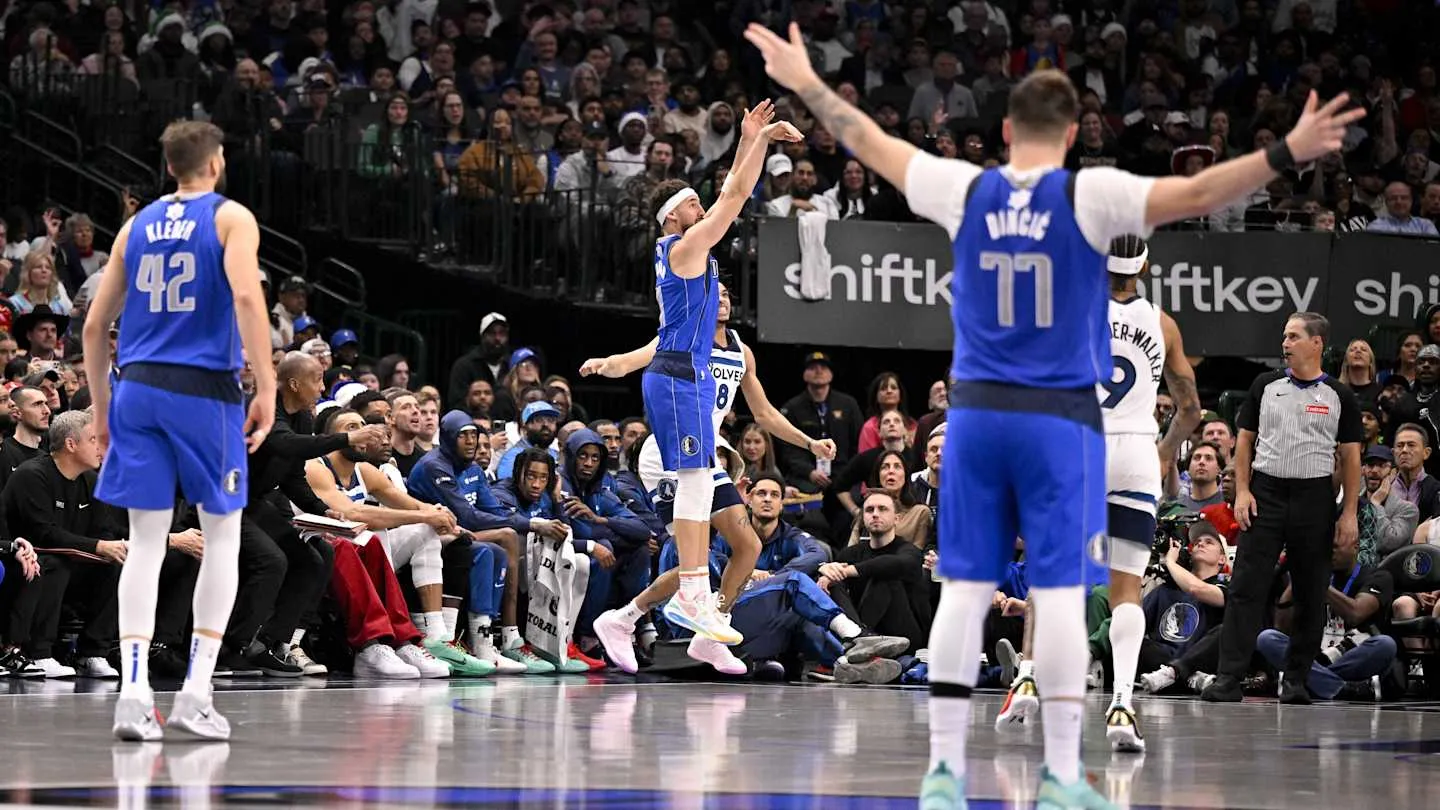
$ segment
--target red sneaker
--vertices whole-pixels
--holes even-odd
[[[607,665],[604,660],[599,659],[588,656],[582,653],[577,644],[572,641],[568,646],[566,656],[570,659],[579,661],[583,663],[592,671],[597,671],[605,669]]]

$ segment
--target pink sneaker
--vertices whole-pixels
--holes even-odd
[[[693,659],[708,664],[722,674],[736,676],[745,675],[748,671],[747,665],[734,656],[727,645],[702,636],[696,635],[688,645],[687,654]]]
[[[638,671],[638,666],[633,647],[633,636],[634,628],[621,618],[618,610],[611,610],[603,613],[594,620],[594,632],[609,659],[624,672],[635,675]]]

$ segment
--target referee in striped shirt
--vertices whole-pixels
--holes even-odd
[[[1265,615],[1280,551],[1285,550],[1295,609],[1295,632],[1291,635],[1280,699],[1284,703],[1310,703],[1305,683],[1323,637],[1333,546],[1352,546],[1358,541],[1357,507],[1361,484],[1362,428],[1358,401],[1352,390],[1321,371],[1321,358],[1330,328],[1327,318],[1305,311],[1288,318],[1282,343],[1287,369],[1261,374],[1253,383],[1237,417],[1238,436],[1235,451],[1235,516],[1241,527],[1233,578],[1228,591],[1217,678],[1201,695],[1205,701],[1238,703]],[[1337,521],[1333,477],[1338,444],[1344,496]]]

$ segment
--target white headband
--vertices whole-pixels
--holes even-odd
[[[656,219],[659,224],[663,226],[668,215],[681,205],[685,201],[690,198],[694,198],[698,200],[698,195],[693,188],[687,187],[678,191],[667,200],[660,208],[656,215]]]
[[[1144,269],[1148,256],[1148,245],[1139,256],[1128,258],[1113,256],[1107,256],[1107,271],[1119,275],[1133,276],[1140,274]]]

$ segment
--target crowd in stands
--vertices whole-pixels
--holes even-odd
[[[581,245],[597,229],[609,234],[622,261],[643,270],[654,229],[643,202],[662,180],[684,176],[712,199],[733,155],[737,115],[773,90],[736,36],[746,23],[798,21],[825,76],[890,131],[938,154],[995,166],[1007,160],[999,125],[1011,84],[1034,69],[1067,70],[1085,102],[1070,167],[1113,165],[1148,174],[1191,173],[1282,137],[1312,88],[1326,98],[1346,89],[1369,110],[1342,150],[1189,227],[1223,231],[1316,228],[1434,236],[1440,210],[1440,93],[1423,20],[1436,21],[1428,4],[1205,0],[1114,8],[1108,0],[940,3],[818,0],[506,2],[169,2],[154,5],[11,3],[3,16],[10,92],[31,101],[81,93],[88,79],[145,88],[176,81],[195,89],[195,109],[224,129],[235,175],[259,175],[279,189],[324,181],[337,167],[366,180],[378,206],[410,205],[444,249],[481,217],[511,217],[535,238]],[[405,356],[362,357],[359,334],[323,328],[308,312],[310,285],[301,277],[271,278],[273,357],[281,381],[278,427],[252,459],[239,598],[216,673],[310,676],[334,668],[385,678],[604,668],[591,626],[599,611],[624,604],[660,572],[674,547],[634,462],[648,429],[638,416],[590,413],[538,347],[512,347],[504,314],[476,315],[480,343],[456,361],[444,391],[414,379]],[[765,544],[753,591],[779,581],[764,609],[786,613],[787,643],[752,652],[758,674],[833,678],[848,623],[910,641],[896,662],[897,677],[919,681],[937,591],[932,578],[947,386],[937,379],[918,408],[896,374],[878,375],[861,400],[833,388],[835,360],[812,353],[781,412],[809,437],[834,439],[839,454],[828,464],[741,417],[726,426],[755,528]],[[93,496],[97,454],[77,336],[106,257],[87,216],[8,211],[1,253],[5,440],[0,452],[5,670],[19,677],[115,677],[115,574],[125,558],[125,521]],[[1405,650],[1384,642],[1387,621],[1436,612],[1436,593],[1395,594],[1376,564],[1411,542],[1440,542],[1440,431],[1428,403],[1440,386],[1440,308],[1430,307],[1391,359],[1354,340],[1337,371],[1365,402],[1367,490],[1356,558],[1336,558],[1343,594],[1324,697],[1362,690]],[[1194,687],[1212,664],[1234,523],[1226,514],[1234,428],[1214,414],[1186,445],[1166,489],[1181,509],[1205,514],[1183,540],[1156,548],[1145,678],[1150,689]],[[750,211],[757,215],[912,221],[903,196],[870,174],[792,97],[779,97],[776,108],[808,136],[771,154]],[[180,503],[170,543],[152,664],[158,674],[179,674],[196,564],[205,543],[192,508]],[[565,543],[589,572],[564,649],[536,650],[525,596],[536,586],[535,548]],[[1009,580],[996,596],[989,641],[1018,643],[1026,593],[1022,541]],[[671,630],[646,620],[634,640],[646,658]],[[1104,681],[1103,614],[1096,599],[1094,654]],[[1269,635],[1286,627],[1281,590]],[[305,195],[277,194],[277,215]],[[727,544],[716,537],[713,563],[722,567]],[[1284,642],[1264,636],[1262,654]]]

